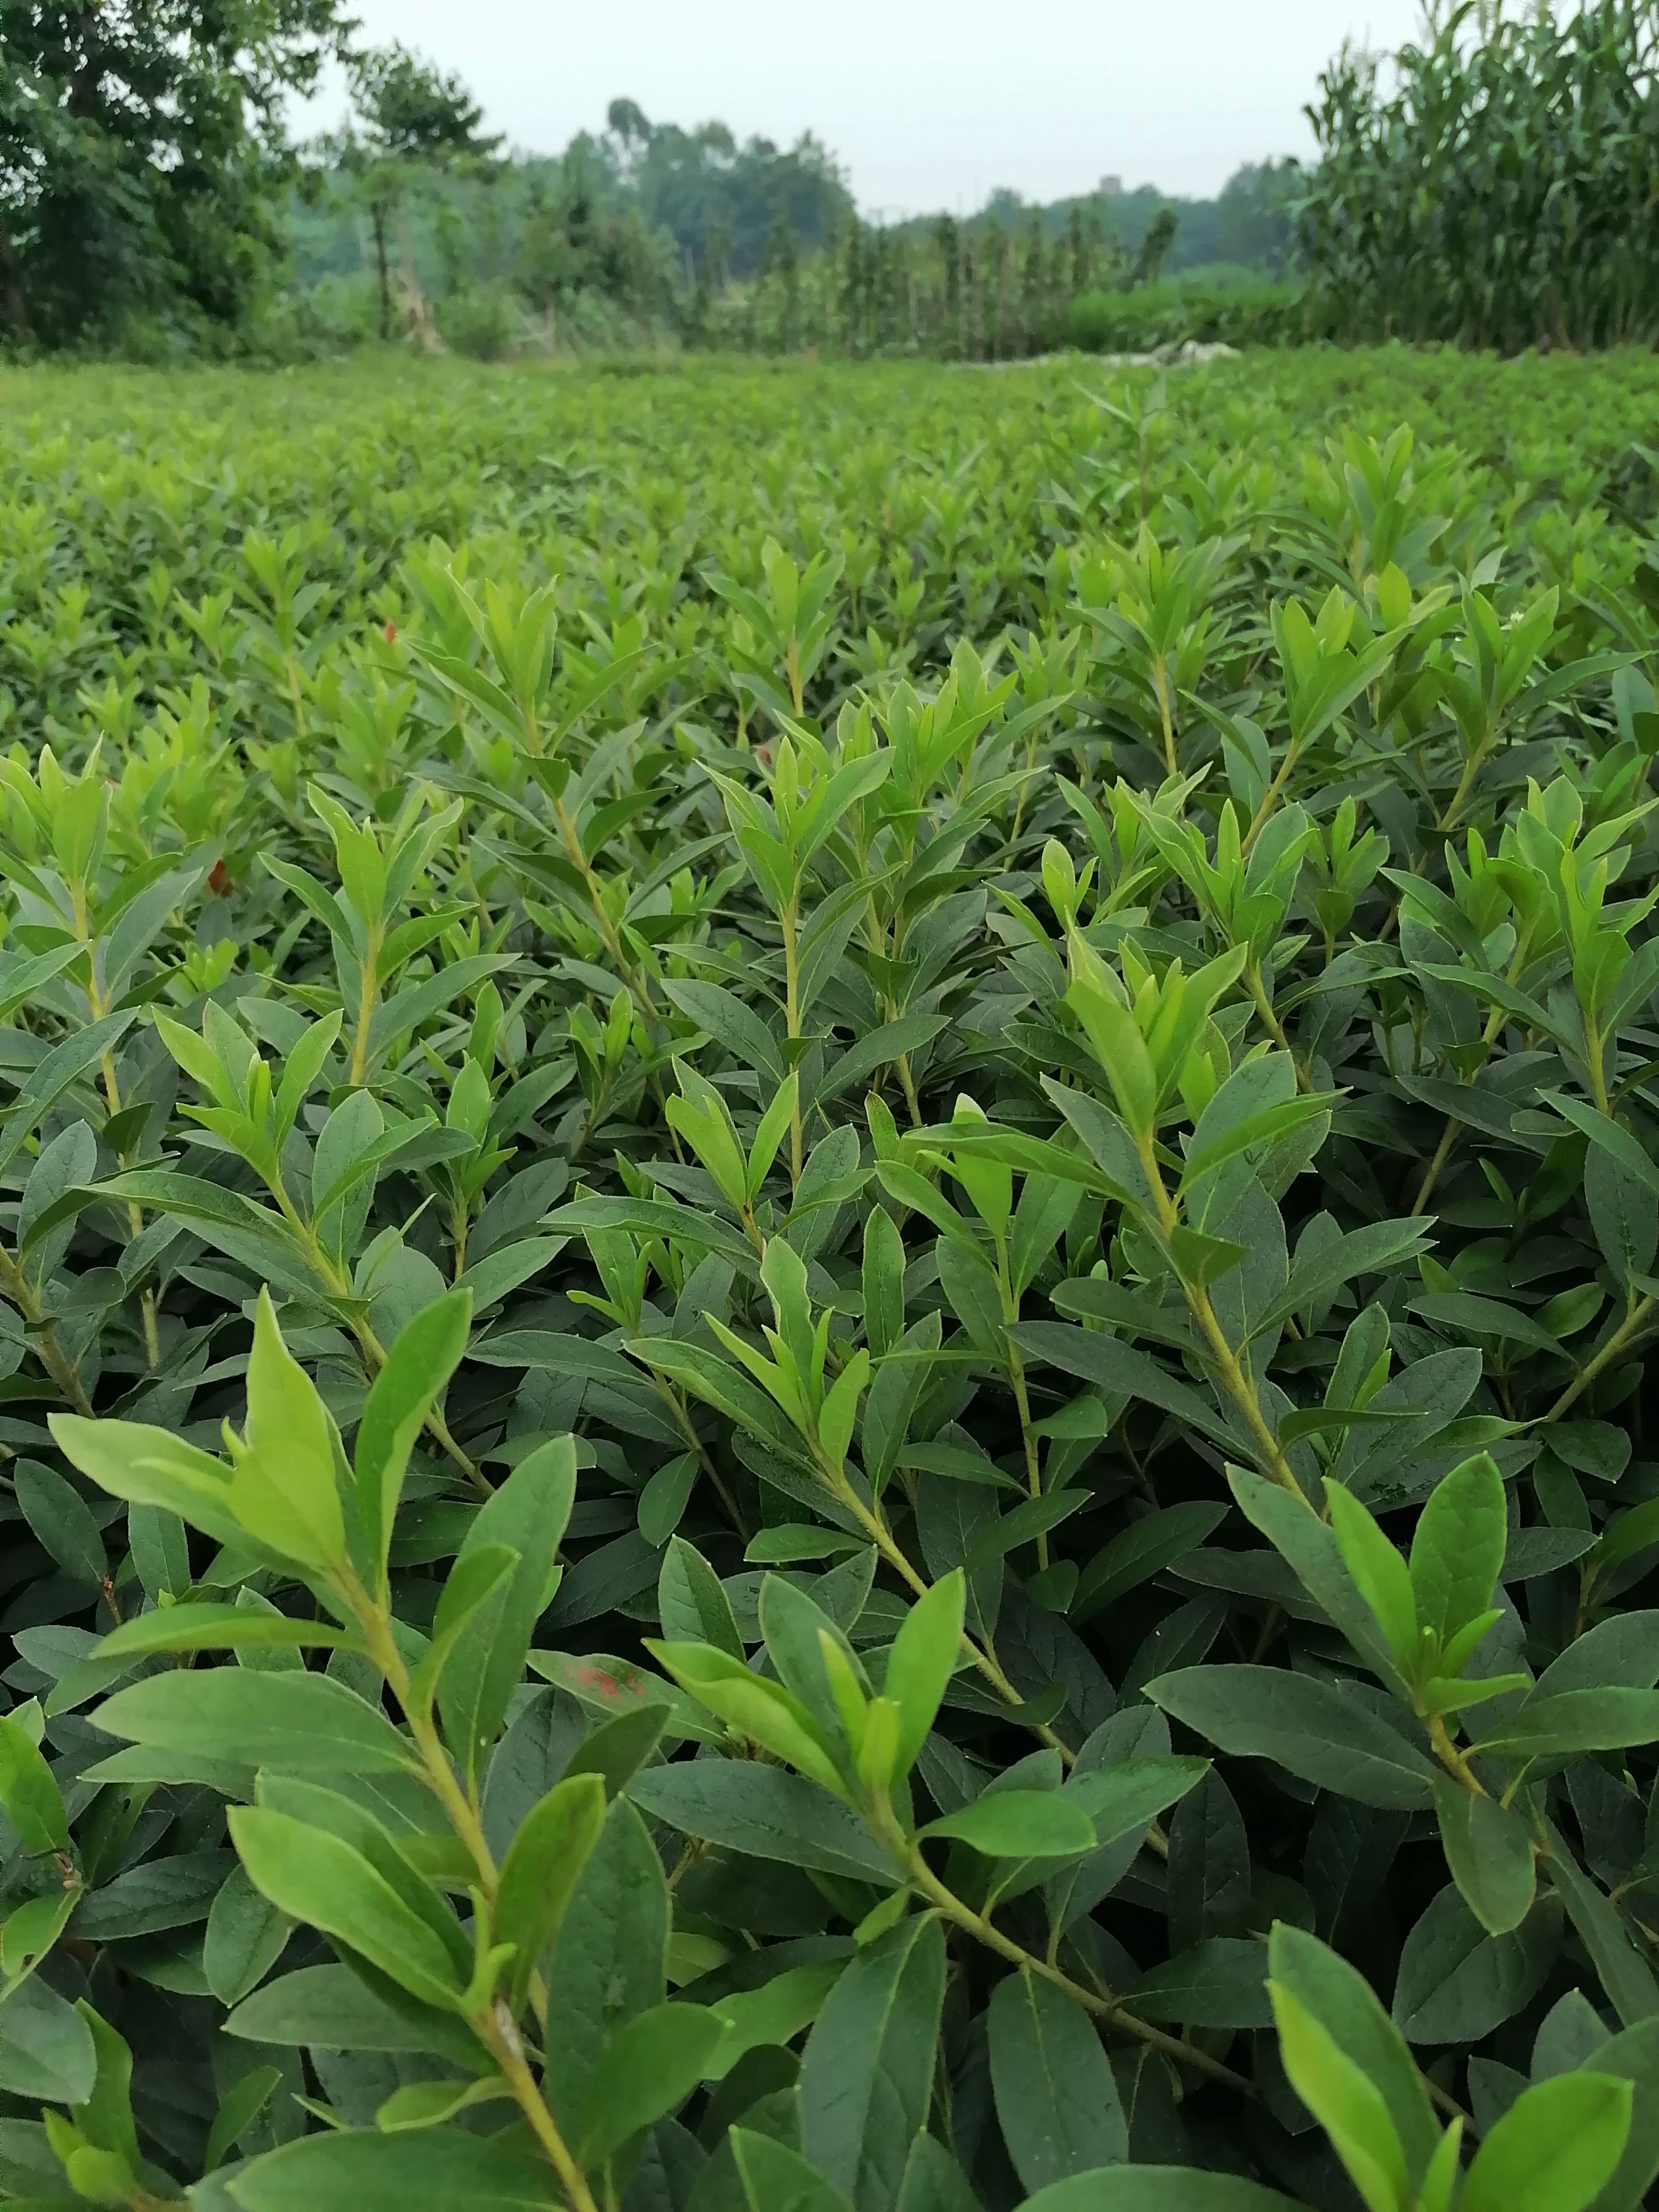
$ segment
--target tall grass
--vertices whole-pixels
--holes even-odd
[[[1321,100],[1309,110],[1322,156],[1304,210],[1304,238],[1313,282],[1346,337],[1442,339],[1511,352],[1540,343],[1584,349],[1659,338],[1659,95],[1654,75],[1659,0],[1598,0],[1568,16],[1545,6],[1518,18],[1486,0],[1467,0],[1431,11],[1422,43],[1404,46],[1385,72],[1374,58],[1346,47],[1321,78]]]

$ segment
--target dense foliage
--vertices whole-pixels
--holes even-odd
[[[141,7],[106,0],[0,0],[0,336],[58,346],[93,336],[110,340],[136,317],[161,317],[185,327],[235,324],[246,314],[279,246],[285,99],[309,88],[337,37],[337,0],[147,0]]]
[[[1301,285],[1240,276],[1226,283],[1179,278],[1129,289],[1080,293],[1069,302],[1063,327],[1063,341],[1086,352],[1137,352],[1190,342],[1222,343],[1236,347],[1289,345],[1326,335],[1322,303],[1311,303]]]
[[[1346,337],[1436,339],[1515,350],[1540,343],[1588,348],[1659,338],[1659,88],[1654,74],[1659,13],[1652,0],[1594,0],[1572,13],[1547,6],[1510,12],[1474,0],[1431,10],[1427,35],[1387,62],[1346,50],[1322,77],[1320,101],[1309,111],[1321,149],[1303,221],[1310,270]]]
[[[1182,216],[1167,203],[1149,219],[1136,204],[1096,196],[1052,209],[1021,207],[1011,193],[994,196],[1000,212],[889,226],[860,221],[836,167],[810,139],[786,152],[758,139],[740,149],[718,124],[690,134],[641,123],[637,137],[581,136],[560,160],[496,163],[470,177],[428,164],[398,170],[399,281],[429,293],[440,333],[460,352],[653,343],[724,352],[930,355],[943,359],[1021,359],[1067,343],[1073,303],[1097,294],[1140,313],[1182,238]],[[386,212],[372,200],[366,227],[360,166],[312,173],[309,202],[295,208],[297,287],[289,304],[293,331],[348,343],[376,328],[362,272],[378,269],[381,310],[387,296]],[[1200,307],[1190,307],[1184,290],[1159,295],[1162,319],[1258,341],[1263,319],[1221,290],[1243,272],[1224,268]],[[331,162],[352,142],[349,135],[325,142]],[[1266,287],[1281,310],[1295,294]]]
[[[1643,358],[1518,366],[1397,354],[1259,359],[1158,381],[912,369],[524,378],[7,376],[3,419],[0,1179],[6,1713],[0,1715],[0,2190],[27,2202],[270,2212],[573,2206],[576,2212],[1634,2212],[1659,2166],[1653,1747],[1659,1742],[1659,1467],[1647,1457],[1659,1210],[1651,633],[1656,403]]]
[[[497,165],[426,164],[404,197],[397,255],[408,280],[431,295],[447,333],[465,352],[481,307],[494,303],[503,346],[510,337],[616,338],[619,317],[630,319],[634,333],[684,334],[707,315],[708,302],[748,283],[772,264],[784,239],[793,254],[812,253],[853,219],[853,200],[837,166],[810,134],[787,149],[757,136],[740,144],[726,125],[713,121],[692,130],[650,121],[632,100],[613,101],[605,132],[580,131],[559,157],[520,155]],[[352,132],[321,141],[322,166],[292,209],[295,319],[349,337],[366,258],[355,177],[340,158]],[[374,258],[384,265],[385,224],[374,230]]]
[[[1162,212],[1173,212],[1177,227],[1163,260],[1170,274],[1223,266],[1278,276],[1297,262],[1298,252],[1296,214],[1305,185],[1301,165],[1292,158],[1242,164],[1213,199],[1169,194],[1149,184],[1126,188],[1121,178],[1103,177],[1097,191],[1044,204],[1030,204],[1011,188],[1000,188],[990,194],[982,214],[966,219],[970,232],[993,221],[1014,229],[1036,218],[1047,236],[1057,236],[1068,231],[1075,216],[1109,218],[1111,234],[1132,256]],[[926,229],[931,217],[897,226],[905,230]]]

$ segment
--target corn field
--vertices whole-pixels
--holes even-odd
[[[1373,58],[1346,49],[1322,78],[1319,101],[1309,109],[1321,153],[1302,218],[1313,285],[1336,331],[1351,341],[1395,337],[1513,351],[1534,345],[1590,349],[1659,338],[1659,86],[1654,76],[1659,15],[1654,0],[1598,0],[1568,16],[1547,6],[1517,17],[1478,0],[1433,12],[1423,43],[1404,46],[1386,71]]]

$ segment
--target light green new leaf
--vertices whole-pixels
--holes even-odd
[[[1464,2181],[1458,2212],[1583,2212],[1619,2164],[1632,2122],[1632,2083],[1589,2070],[1562,2075],[1527,2089],[1481,2142]]]
[[[232,1839],[252,1882],[280,1911],[340,1940],[416,1997],[438,2007],[454,2004],[461,1991],[449,1950],[431,1927],[412,1910],[363,1856],[342,1838],[286,1814],[260,1807],[233,1807],[228,1814]]]

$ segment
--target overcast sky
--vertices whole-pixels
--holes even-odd
[[[1210,195],[1242,161],[1310,149],[1302,105],[1314,95],[1318,71],[1346,36],[1387,49],[1416,31],[1420,0],[840,0],[790,8],[773,0],[353,0],[368,40],[398,39],[465,75],[493,127],[525,151],[557,152],[580,128],[600,129],[610,100],[629,95],[653,118],[690,125],[714,118],[786,144],[810,128],[842,159],[860,206],[872,215],[975,207],[1000,185],[1040,201],[1091,189],[1104,173],[1182,194]],[[337,89],[301,118],[305,129],[332,126],[343,104]]]

